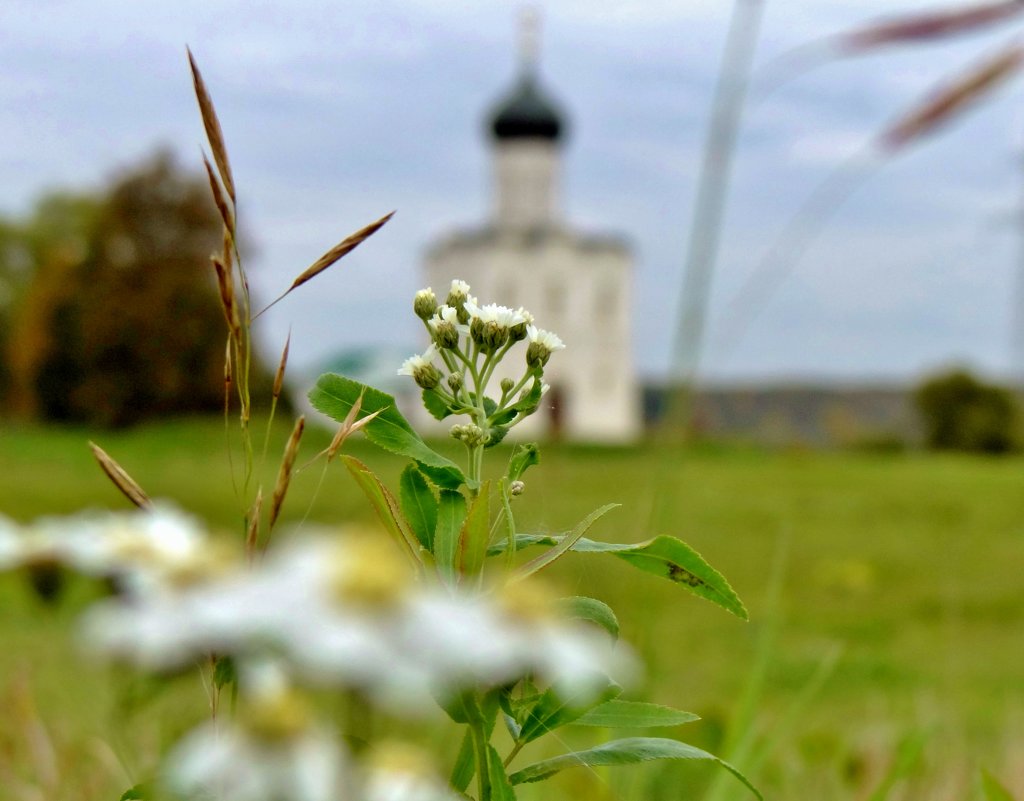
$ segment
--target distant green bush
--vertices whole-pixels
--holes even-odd
[[[118,427],[175,414],[221,411],[224,405],[225,321],[209,256],[222,248],[221,222],[203,178],[182,170],[168,154],[161,153],[125,171],[98,193],[80,196],[56,195],[45,200],[18,233],[24,274],[12,307],[3,318],[7,353],[6,410],[18,417]],[[270,384],[264,370],[255,370],[255,383]]]
[[[981,382],[967,371],[959,369],[928,378],[914,392],[914,404],[922,420],[926,445],[931,449],[989,453],[1005,453],[1017,447],[1018,406],[1012,392],[1005,388]]]

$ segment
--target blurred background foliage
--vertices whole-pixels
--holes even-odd
[[[26,219],[0,221],[0,333],[3,357],[0,361],[0,387],[8,417],[33,420],[86,423],[99,426],[125,426],[164,416],[217,411],[224,408],[224,321],[209,257],[221,247],[221,224],[204,178],[183,170],[169,152],[162,151],[122,170],[97,191],[81,193],[54,192],[43,197]],[[257,386],[267,384],[266,371],[257,368]]]

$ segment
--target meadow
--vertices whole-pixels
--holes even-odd
[[[1014,792],[1024,794],[1024,602],[1020,567],[1024,562],[1024,460],[947,455],[762,450],[736,445],[695,445],[686,449],[655,444],[619,449],[545,445],[541,464],[529,474],[518,527],[526,532],[562,531],[603,502],[622,503],[589,532],[593,539],[632,543],[661,533],[681,536],[727,576],[751,612],[746,624],[665,582],[598,555],[571,554],[551,574],[566,595],[579,591],[604,600],[619,612],[623,639],[636,647],[647,666],[646,680],[631,695],[695,712],[703,719],[667,733],[733,760],[770,799],[982,799],[978,770],[989,770]],[[160,746],[205,712],[198,672],[159,692],[143,680],[112,680],[117,670],[82,661],[74,635],[74,616],[96,588],[72,582],[57,605],[44,606],[15,575],[0,582],[4,613],[0,618],[0,782],[0,798],[93,801],[114,798],[153,769]],[[125,508],[126,502],[97,468],[86,442],[95,439],[156,498],[170,499],[230,537],[241,537],[222,420],[197,419],[108,433],[74,429],[5,428],[0,436],[0,511],[19,520],[89,508]],[[524,788],[522,798],[717,799],[747,797],[743,788],[698,765],[671,763],[603,771],[568,771],[549,784]],[[341,464],[317,462],[296,474],[283,512],[287,523],[374,524],[372,509]],[[389,457],[355,437],[344,446],[394,485],[404,460]],[[328,444],[331,432],[313,430],[305,437],[297,464],[303,465]],[[269,463],[273,466],[289,432],[282,425],[272,436]]]

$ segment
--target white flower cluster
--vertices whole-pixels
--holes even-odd
[[[443,304],[439,304],[434,291],[428,287],[417,292],[413,304],[415,313],[424,323],[431,338],[431,344],[425,353],[408,358],[397,372],[410,377],[431,396],[423,395],[427,408],[440,419],[449,414],[468,414],[483,437],[465,437],[465,425],[452,429],[452,435],[472,449],[500,442],[509,429],[534,412],[545,387],[543,373],[551,354],[566,347],[556,334],[536,327],[533,315],[522,307],[515,309],[493,303],[481,305],[466,282],[455,279]],[[515,344],[526,340],[525,369],[520,380],[502,379],[501,396],[487,399],[487,387],[497,365]]]

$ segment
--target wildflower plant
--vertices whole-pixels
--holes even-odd
[[[399,411],[392,396],[339,374],[322,375],[309,396],[314,407],[341,422],[377,415],[362,428],[367,438],[384,449],[411,459],[400,478],[397,496],[365,465],[349,455],[341,458],[414,568],[419,584],[438,587],[451,598],[477,598],[480,625],[473,625],[445,601],[417,625],[429,630],[440,621],[454,639],[433,633],[434,652],[459,655],[439,672],[452,684],[434,696],[452,720],[466,729],[451,779],[452,789],[465,794],[475,774],[478,801],[513,798],[515,785],[543,780],[571,766],[625,764],[656,759],[706,759],[719,762],[745,782],[735,768],[692,746],[665,738],[627,738],[518,767],[519,753],[530,743],[566,725],[636,728],[672,725],[695,719],[690,713],[618,697],[634,672],[632,659],[622,647],[608,651],[620,628],[614,613],[604,602],[588,597],[557,598],[536,590],[537,574],[571,551],[612,555],[642,570],[662,577],[746,619],[746,610],[725,579],[691,548],[678,539],[664,535],[638,544],[605,543],[585,537],[596,521],[618,505],[604,505],[562,534],[530,534],[517,529],[513,509],[525,487],[525,473],[540,462],[537,444],[516,444],[496,475],[485,470],[485,454],[538,409],[547,390],[544,376],[549,360],[566,347],[557,334],[539,328],[529,311],[478,301],[467,282],[455,278],[442,302],[431,287],[416,292],[412,306],[431,340],[426,350],[407,359],[397,372],[416,383],[425,409],[437,420],[456,419],[448,434],[465,447],[465,461],[459,464],[431,448]],[[512,621],[483,623],[489,603],[507,604],[509,598],[515,603]],[[570,619],[594,624],[591,634],[603,629],[606,648],[566,628]],[[502,719],[511,746],[503,756],[495,748],[497,719]],[[495,666],[521,647],[522,661],[507,673]],[[540,546],[540,555],[519,559],[519,551]],[[514,369],[498,370],[509,359]],[[519,378],[495,378],[510,372]],[[424,653],[423,665],[434,660]]]
[[[438,420],[454,419],[449,434],[466,449],[462,464],[434,450],[402,415],[390,395],[341,375],[323,375],[309,396],[314,406],[341,424],[330,445],[318,456],[328,465],[338,456],[379,517],[386,534],[344,526],[328,529],[307,526],[282,542],[269,541],[285,505],[305,425],[301,416],[292,427],[267,504],[260,484],[249,381],[254,314],[235,239],[235,185],[212,102],[190,53],[197,97],[216,166],[204,161],[224,227],[224,248],[212,258],[226,319],[225,420],[237,408],[239,530],[233,542],[213,537],[199,521],[151,498],[105,450],[92,446],[99,465],[137,510],[47,519],[25,527],[0,518],[0,572],[24,571],[31,577],[69,570],[100,579],[110,592],[86,611],[81,638],[94,655],[161,677],[201,670],[207,687],[210,718],[171,747],[154,783],[129,789],[122,798],[216,799],[223,801],[512,801],[520,784],[542,781],[570,767],[621,765],[659,759],[706,760],[720,764],[758,795],[738,770],[709,753],[673,739],[634,736],[532,762],[520,757],[530,744],[569,724],[603,730],[671,727],[697,718],[691,713],[619,697],[639,673],[638,659],[618,641],[619,623],[607,604],[587,596],[560,597],[536,576],[570,551],[611,555],[746,618],[746,610],[725,579],[684,542],[666,535],[633,545],[601,542],[584,536],[616,503],[600,507],[563,534],[520,532],[512,512],[539,457],[538,445],[518,443],[497,470],[484,455],[539,408],[545,393],[544,370],[565,346],[556,334],[539,328],[528,311],[479,302],[466,282],[454,280],[442,303],[429,288],[417,292],[412,305],[431,342],[398,369],[420,387],[424,408]],[[372,717],[401,724],[433,716],[452,725],[451,746],[435,754],[373,735],[362,719]],[[342,451],[348,437],[359,430],[374,444],[409,459],[395,492],[365,464]],[[295,279],[282,298],[331,266],[387,223],[388,215],[344,239]],[[310,699],[321,692],[337,693],[350,714],[342,725]],[[274,383],[269,416],[272,421],[287,361],[286,343]],[[456,750],[457,755],[445,781],[437,757]],[[508,372],[508,359],[518,364],[518,378],[496,378]],[[55,585],[48,577],[35,583],[49,593]],[[230,690],[231,705],[219,701]]]

